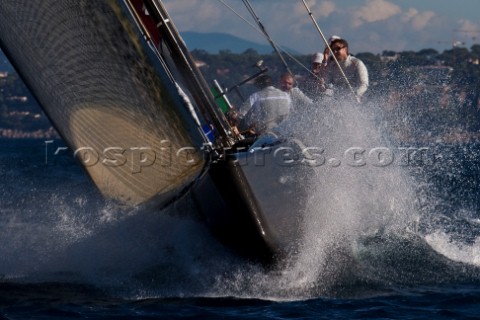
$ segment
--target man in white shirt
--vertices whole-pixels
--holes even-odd
[[[313,103],[311,99],[302,92],[299,88],[295,86],[295,79],[293,75],[289,73],[284,73],[286,74],[281,75],[279,82],[279,89],[289,94],[292,101],[292,111],[297,111],[304,107],[305,107]]]
[[[369,84],[368,70],[361,60],[349,54],[347,41],[343,39],[336,39],[332,41],[331,48],[352,88],[357,99],[360,100],[368,88]],[[353,95],[345,79],[341,73],[336,63],[329,63],[326,68],[324,74],[325,85],[333,85],[334,95],[337,96],[340,94],[345,95]]]
[[[273,86],[272,78],[268,75],[262,75],[255,79],[255,85],[261,90],[252,94],[239,109],[238,113],[240,120],[240,130],[243,131],[249,129],[253,129],[255,133],[260,134],[270,130],[278,125],[287,117],[291,110],[292,106],[292,101],[289,95],[285,92],[274,87]]]

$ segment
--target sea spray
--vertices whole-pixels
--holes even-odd
[[[214,292],[245,298],[259,297],[274,300],[293,300],[319,296],[354,295],[348,288],[359,282],[373,278],[370,273],[383,272],[363,262],[364,252],[363,240],[367,238],[392,234],[414,233],[418,219],[413,181],[405,170],[405,154],[394,146],[379,127],[375,112],[383,106],[373,103],[362,105],[339,101],[323,103],[313,108],[298,108],[295,114],[276,131],[282,136],[301,141],[306,148],[314,148],[317,155],[313,176],[306,182],[309,195],[305,212],[292,212],[303,219],[303,235],[297,250],[272,269],[264,270],[249,264],[231,266],[230,273],[219,277]],[[383,243],[390,252],[395,250],[396,242],[388,240]],[[368,289],[371,294],[374,289]]]
[[[215,239],[206,226],[198,217],[192,199],[187,195],[166,209],[126,209],[104,199],[73,158],[66,157],[54,164],[44,164],[44,141],[30,141],[16,140],[8,142],[10,148],[0,155],[0,171],[2,178],[0,206],[0,279],[5,282],[22,283],[74,283],[91,285],[104,291],[130,298],[197,296],[223,296],[233,292],[234,284],[223,286],[231,274],[245,274],[245,278],[254,273],[243,270],[262,269],[245,261]]]
[[[32,202],[25,206],[17,206],[8,211],[2,210],[3,220],[0,236],[0,252],[2,256],[0,271],[3,281],[12,281],[24,283],[41,283],[45,282],[86,284],[127,297],[149,296],[177,297],[182,296],[203,296],[207,295],[216,277],[237,264],[235,256],[212,236],[206,226],[192,214],[193,201],[186,199],[162,211],[137,209],[127,210],[108,202],[96,202],[94,197],[86,198],[82,191],[63,191],[55,190],[42,206]]]
[[[303,141],[306,146],[323,149],[324,163],[314,168],[316,174],[308,185],[310,192],[306,211],[293,213],[304,217],[305,233],[298,251],[285,261],[272,269],[241,258],[217,241],[196,215],[191,200],[179,202],[166,211],[125,211],[101,200],[84,173],[71,161],[59,167],[42,167],[33,161],[12,161],[13,155],[7,154],[9,169],[4,171],[1,204],[2,214],[1,253],[3,258],[0,267],[4,281],[86,283],[128,298],[171,297],[223,297],[256,298],[280,301],[296,300],[322,296],[356,295],[349,287],[362,282],[356,292],[371,293],[376,287],[378,295],[387,292],[392,283],[404,285],[445,281],[449,276],[469,280],[476,271],[466,270],[465,266],[452,267],[423,242],[421,236],[414,233],[417,216],[418,180],[412,182],[408,176],[403,153],[389,166],[374,166],[376,158],[368,159],[364,166],[352,166],[344,151],[354,147],[369,150],[380,147],[397,151],[379,129],[376,113],[380,105],[352,105],[336,102],[335,105],[320,105],[317,109],[300,112],[302,120],[289,125],[291,136]],[[421,212],[438,209],[438,204],[432,203],[432,194],[439,193],[427,184]],[[434,237],[430,239],[438,242],[448,238]],[[463,246],[467,255],[470,251],[469,246]],[[470,245],[473,252],[476,245],[473,241]],[[43,166],[41,149],[38,155]]]
[[[379,130],[374,111],[381,106],[371,103],[362,105],[345,101],[332,101],[317,105],[315,110],[304,108],[297,117],[297,122],[290,128],[295,128],[295,132],[289,132],[302,138],[308,146],[313,146],[322,151],[323,163],[315,168],[316,177],[309,187],[311,191],[306,212],[296,213],[304,216],[304,236],[301,248],[290,267],[290,273],[297,274],[307,286],[317,286],[317,290],[325,290],[341,281],[344,274],[354,272],[354,254],[352,248],[356,240],[366,233],[374,233],[379,231],[411,228],[415,220],[414,195],[412,191],[412,181],[403,171],[398,158],[400,153]]]

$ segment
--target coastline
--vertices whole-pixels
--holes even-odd
[[[54,128],[52,127],[45,129],[40,129],[29,131],[18,129],[10,129],[0,128],[0,139],[59,139],[60,137]]]

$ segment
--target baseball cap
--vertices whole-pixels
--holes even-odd
[[[312,63],[322,63],[323,61],[323,57],[324,59],[323,53],[318,52],[314,54],[312,59]]]

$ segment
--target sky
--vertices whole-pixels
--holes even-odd
[[[450,48],[454,45],[469,48],[476,43],[480,43],[480,0],[324,0],[304,0],[326,38],[332,35],[338,35],[347,40],[352,53],[366,52],[379,53],[386,51],[416,51],[432,47],[440,52]],[[241,0],[163,0],[166,8],[179,31],[212,32],[222,32],[260,43],[269,44],[264,36],[250,25],[256,23]],[[250,0],[252,7],[275,43],[283,48],[292,49],[304,54],[323,51],[324,45],[321,35],[315,26],[302,0]],[[233,8],[243,18],[239,17],[226,6]],[[246,22],[241,18],[249,20],[250,24]]]

